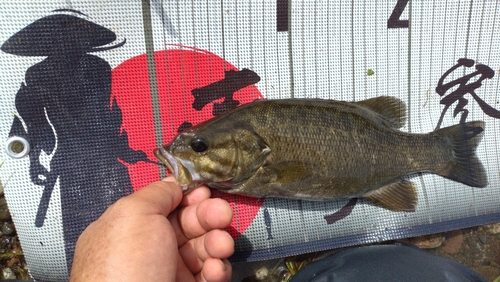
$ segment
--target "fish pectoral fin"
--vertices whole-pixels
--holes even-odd
[[[287,161],[285,162],[281,162],[273,165],[265,166],[262,168],[267,175],[269,179],[269,183],[289,183],[294,182],[298,180],[302,180],[306,177],[308,173],[306,164],[302,162],[294,161]]]
[[[375,190],[369,192],[362,197],[364,197],[381,204],[390,209],[396,211],[405,211],[414,212],[416,207],[417,201],[417,188],[414,183],[406,180],[400,180],[400,181],[393,183],[387,185]]]
[[[354,103],[363,107],[371,110],[375,112],[380,116],[386,121],[388,122],[388,126],[392,128],[398,129],[404,126],[406,119],[406,106],[404,102],[397,98],[389,96],[382,96],[360,101]]]

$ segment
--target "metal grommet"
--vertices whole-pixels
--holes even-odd
[[[18,159],[28,155],[28,154],[30,150],[30,145],[28,141],[24,138],[16,136],[15,136],[8,138],[5,144],[5,149],[8,156]]]

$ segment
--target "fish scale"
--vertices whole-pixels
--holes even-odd
[[[399,131],[404,124],[406,108],[403,102],[393,97],[383,96],[357,102],[350,102],[314,99],[292,99],[255,101],[237,108],[182,132],[169,144],[155,150],[155,155],[173,171],[178,182],[187,192],[202,184],[226,192],[258,197],[277,197],[310,200],[327,200],[343,197],[366,197],[391,209],[401,211],[413,211],[417,205],[416,186],[405,178],[418,172],[433,173],[475,187],[486,187],[487,180],[484,168],[475,155],[475,150],[482,137],[484,122],[479,121],[456,125],[425,134],[416,134]],[[202,142],[203,146],[193,146],[193,142]],[[204,148],[201,152],[193,148]]]

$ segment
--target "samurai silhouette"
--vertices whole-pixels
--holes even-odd
[[[106,208],[120,198],[133,192],[128,170],[123,162],[132,164],[142,160],[148,161],[145,152],[130,149],[126,132],[121,130],[122,114],[115,100],[111,101],[111,67],[105,60],[87,53],[108,50],[122,46],[126,41],[107,47],[99,47],[116,41],[116,35],[106,28],[81,18],[84,14],[71,10],[58,10],[54,12],[71,12],[75,15],[57,13],[37,20],[15,34],[2,45],[1,50],[7,53],[22,56],[46,56],[44,60],[30,67],[26,72],[25,79],[16,95],[15,104],[18,112],[26,126],[26,131],[19,117],[15,117],[10,132],[10,136],[21,136],[28,140],[32,149],[29,155],[30,161],[30,176],[33,183],[44,187],[35,222],[36,227],[42,227],[53,190],[58,178],[60,189],[63,228],[68,271],[71,267],[73,254],[77,238],[86,227],[100,216]],[[41,151],[52,155],[49,168],[44,167],[40,162]]]

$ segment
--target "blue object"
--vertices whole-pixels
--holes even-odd
[[[381,282],[396,281],[418,281],[469,282],[473,281],[482,282],[488,281],[472,270],[452,260],[432,254],[414,247],[395,245],[375,245],[350,249],[341,252],[331,257],[320,260],[309,264],[292,277],[291,282],[305,281],[316,282],[328,282],[333,281],[338,282],[367,281]]]

